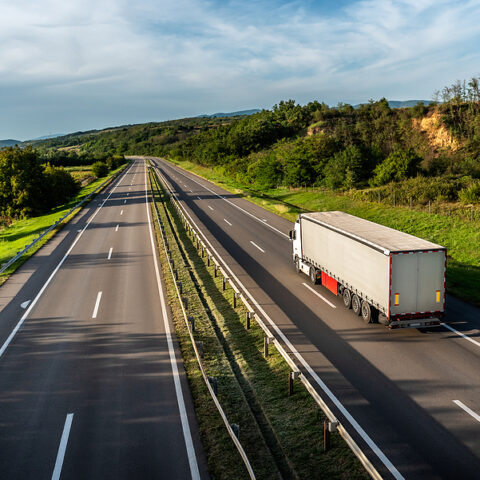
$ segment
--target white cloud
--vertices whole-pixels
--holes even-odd
[[[65,127],[52,127],[56,132],[80,128],[75,111],[86,111],[81,119],[85,128],[115,123],[170,118],[180,115],[259,106],[267,107],[283,98],[293,98],[303,102],[317,98],[332,103],[339,101],[356,102],[385,95],[391,98],[426,97],[434,90],[455,79],[477,74],[478,56],[476,49],[480,14],[479,1],[458,2],[443,0],[369,0],[354,2],[340,10],[323,12],[314,9],[315,2],[295,1],[275,7],[277,2],[219,2],[200,0],[145,0],[134,2],[123,0],[37,0],[0,1],[0,94],[5,109],[14,104],[8,112],[9,122],[0,120],[0,139],[7,126],[14,128],[28,124],[28,103],[35,108],[61,101],[65,108],[55,108],[55,115]],[[139,109],[133,120],[128,119],[136,104]]]

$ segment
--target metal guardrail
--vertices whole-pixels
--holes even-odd
[[[40,234],[38,237],[25,247],[6,263],[2,264],[0,271],[0,275],[4,272],[28,251],[33,247],[43,238],[49,233],[53,230],[77,209],[83,205],[86,202],[95,194],[110,182],[114,180],[119,174],[123,172],[128,165],[127,165],[119,171],[114,175],[110,177],[106,180],[93,191],[73,207],[64,215],[53,224]]]
[[[252,307],[242,291],[246,292],[246,288],[238,280],[239,286],[228,276],[223,266],[228,266],[202,232],[205,242],[200,235],[201,231],[188,213],[180,203],[167,181],[155,165],[155,171],[169,194],[177,211],[186,227],[191,230],[198,244],[201,244],[209,257],[214,263],[217,269],[235,292],[248,310],[250,318],[254,318],[257,323],[265,333],[265,344],[273,343],[281,355],[292,370],[292,372],[302,383],[326,416],[331,425],[336,429],[346,443],[362,464],[370,476],[376,480],[381,480],[382,477],[355,441],[348,432],[346,428],[342,425],[323,399],[280,342],[267,326],[265,322],[260,316]],[[205,244],[208,243],[209,247]]]
[[[168,262],[170,271],[178,300],[181,307],[182,313],[190,338],[202,376],[210,394],[231,438],[235,445],[240,455],[249,475],[252,480],[255,480],[255,475],[248,458],[223,409],[218,399],[205,371],[193,332],[189,322],[187,313],[177,283],[173,267],[171,262]],[[163,224],[160,217],[155,200],[152,195],[153,203],[157,221],[162,239],[166,256],[169,258],[166,237]]]

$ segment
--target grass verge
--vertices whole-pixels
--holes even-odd
[[[68,203],[60,206],[56,208],[44,215],[16,221],[7,227],[0,230],[0,265],[6,263],[9,259],[13,257],[65,214],[78,203],[92,192],[108,178],[120,171],[122,167],[111,172],[108,176],[98,179],[81,189],[77,196]],[[80,207],[72,212],[67,218],[13,264],[0,276],[0,285],[4,283],[12,273],[35,253],[50,239],[70,221],[83,207]]]
[[[472,218],[450,215],[451,209],[445,208],[436,213],[430,213],[405,206],[393,206],[353,199],[348,195],[340,195],[317,188],[277,188],[259,192],[250,186],[242,185],[219,171],[187,162],[174,161],[178,166],[197,174],[238,195],[270,211],[291,221],[295,220],[299,213],[309,211],[319,211],[340,210],[357,216],[428,240],[446,247],[448,251],[447,274],[447,293],[480,306],[480,220],[477,216]]]
[[[240,440],[259,479],[268,478],[369,478],[360,464],[338,434],[332,435],[332,450],[323,453],[322,434],[323,414],[301,383],[296,381],[294,396],[288,396],[287,383],[289,367],[272,345],[268,358],[263,356],[263,331],[253,322],[251,330],[246,330],[243,321],[246,311],[242,304],[233,308],[233,290],[222,291],[222,278],[213,275],[213,262],[210,267],[206,258],[202,258],[169,203],[163,204],[157,195],[158,207],[165,219],[169,216],[171,220],[171,231],[167,232],[170,251],[183,288],[183,296],[188,298],[189,312],[195,319],[196,339],[204,342],[204,360],[207,373],[218,378],[219,398],[230,421],[240,425]],[[238,469],[238,454],[230,449],[231,442],[208,395],[195,362],[189,336],[174,292],[173,281],[168,271],[168,258],[160,248],[174,321],[193,395],[202,438],[212,478],[246,478],[242,465]]]

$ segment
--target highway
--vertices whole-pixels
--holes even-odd
[[[17,271],[0,289],[0,479],[162,479],[208,478],[190,393],[164,296],[165,292],[159,270],[146,193],[146,169],[143,160],[137,160],[57,235]]]
[[[432,478],[479,479],[480,473],[480,311],[453,298],[447,298],[447,317],[450,327],[440,327],[427,330],[408,329],[392,331],[380,325],[366,325],[350,311],[344,309],[341,299],[320,286],[311,285],[307,276],[294,273],[288,232],[292,227],[291,223],[197,176],[158,158],[152,159],[168,181],[189,215],[198,226],[207,240],[225,260],[231,273],[245,288],[253,299],[258,312],[265,314],[275,334],[291,352],[294,359],[354,438],[384,478],[428,479]]]

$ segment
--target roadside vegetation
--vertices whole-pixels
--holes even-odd
[[[8,148],[0,151],[0,265],[4,264],[30,243],[100,185],[108,176],[116,173],[125,161],[114,162],[115,169],[109,172],[108,166],[103,172],[103,176],[96,178],[91,166],[70,167],[66,169],[43,163],[37,151],[28,147],[22,150],[18,148]],[[12,272],[28,259],[76,214],[78,210],[47,235],[0,276],[0,284],[4,282]]]
[[[322,425],[324,417],[321,411],[299,381],[295,381],[294,394],[289,397],[287,382],[289,367],[271,345],[268,357],[263,356],[263,331],[253,322],[250,330],[245,329],[245,308],[239,303],[234,309],[232,288],[223,291],[220,275],[215,277],[212,264],[199,253],[191,236],[187,234],[170,203],[153,180],[151,184],[165,229],[172,260],[182,284],[182,296],[188,300],[188,314],[195,318],[195,340],[203,342],[203,362],[209,376],[216,378],[218,383],[218,397],[230,421],[239,425],[239,438],[259,479],[273,478],[368,478],[362,467],[337,433],[332,436],[332,450],[324,453]],[[204,384],[195,359],[188,330],[182,315],[168,266],[170,259],[166,256],[161,240],[158,236],[161,261],[163,266],[173,318],[193,396],[203,443],[211,476],[216,479],[249,478]]]

